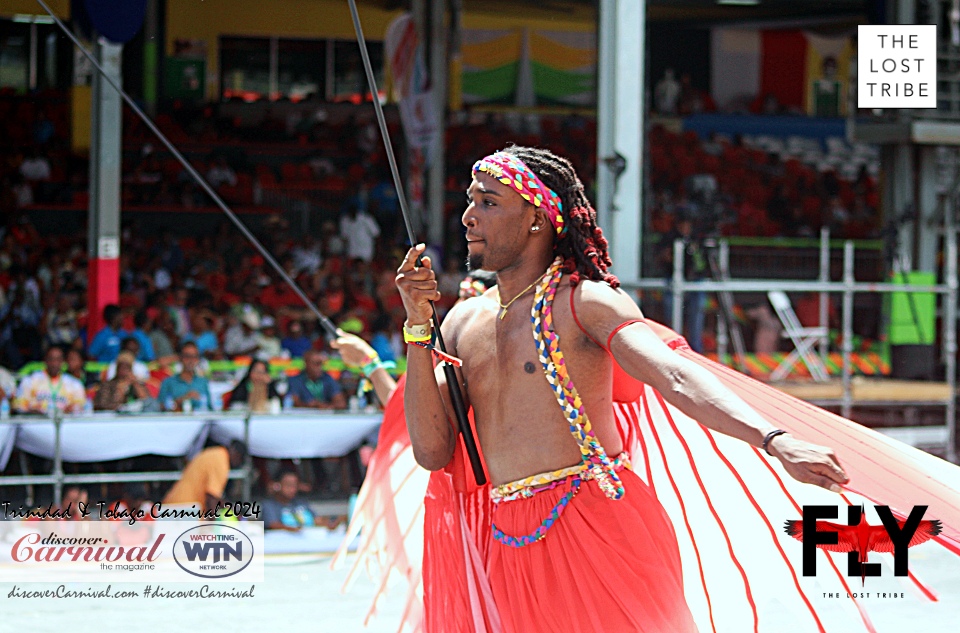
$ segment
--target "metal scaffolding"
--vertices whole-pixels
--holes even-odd
[[[674,245],[674,266],[671,279],[642,279],[623,282],[624,287],[642,289],[659,289],[673,294],[671,326],[677,333],[682,333],[683,313],[683,294],[690,292],[765,293],[772,290],[842,295],[842,396],[839,403],[843,417],[850,417],[854,402],[852,391],[853,315],[853,296],[858,293],[931,293],[942,295],[942,356],[945,368],[945,380],[951,396],[945,401],[946,455],[949,461],[957,464],[956,437],[956,409],[958,258],[957,230],[952,199],[945,206],[943,283],[931,285],[865,282],[856,281],[854,273],[854,242],[845,241],[843,251],[843,275],[840,281],[829,280],[829,235],[825,232],[821,233],[820,274],[817,280],[768,280],[731,279],[687,281],[684,274],[683,242],[678,240]],[[827,326],[826,302],[821,302],[820,325]],[[726,259],[727,249],[721,248],[721,258]],[[721,349],[721,359],[725,356],[727,350]],[[722,260],[721,267],[727,267],[727,262]]]

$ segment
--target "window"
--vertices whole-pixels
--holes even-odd
[[[358,45],[356,41],[337,41],[334,46],[334,77],[333,96],[334,100],[348,100],[358,103],[366,99],[369,94],[369,90]],[[383,87],[383,44],[379,42],[367,42],[371,63],[378,87]]]
[[[278,64],[277,91],[279,95],[295,102],[317,95],[323,98],[325,94],[326,41],[317,40],[278,40]]]
[[[243,38],[221,37],[220,43],[221,92],[223,100],[240,99],[247,101],[254,101],[265,98],[270,94],[271,82],[271,41],[267,38]]]
[[[221,93],[222,100],[239,99],[250,102],[265,99],[287,99],[296,102],[315,96],[327,100],[360,102],[368,97],[369,91],[358,46],[355,41],[341,41],[265,38],[221,37],[220,42]],[[372,66],[379,85],[383,82],[383,45],[379,42],[368,42]]]

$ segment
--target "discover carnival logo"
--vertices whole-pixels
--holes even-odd
[[[253,541],[241,530],[221,524],[216,526],[202,525],[188,529],[177,537],[174,544],[173,553],[175,561],[180,568],[192,575],[204,578],[224,578],[241,572],[250,564],[255,554]]]

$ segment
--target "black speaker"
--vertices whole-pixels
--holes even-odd
[[[893,378],[916,380],[933,380],[936,372],[936,348],[932,345],[909,344],[905,345],[891,345],[891,373]]]

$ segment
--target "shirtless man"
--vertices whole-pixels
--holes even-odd
[[[492,547],[489,569],[494,596],[506,630],[592,630],[601,622],[605,630],[696,631],[684,599],[677,544],[669,519],[643,481],[614,459],[624,449],[612,413],[613,358],[629,375],[649,385],[680,410],[710,428],[768,450],[795,479],[838,491],[847,478],[831,450],[784,435],[726,388],[710,372],[672,352],[644,322],[639,309],[607,271],[610,262],[596,216],[570,163],[542,149],[512,147],[477,162],[467,194],[468,205],[461,219],[467,230],[469,266],[497,272],[497,287],[452,309],[442,325],[447,351],[463,360],[462,379],[467,405],[473,407],[478,437],[498,503],[494,516],[496,543]],[[409,345],[405,401],[407,422],[415,457],[424,468],[437,471],[448,464],[455,448],[456,430],[443,373],[422,345]],[[531,306],[548,285],[545,274],[557,258],[563,269],[552,305],[552,327],[562,344],[563,365],[576,387],[600,448],[582,449],[571,437],[571,420],[558,405],[558,396],[544,375],[549,369],[531,335]],[[430,330],[430,301],[440,299],[430,258],[415,266],[424,245],[410,249],[396,277],[406,310],[405,339],[415,340]],[[619,590],[610,586],[610,575],[618,579]],[[580,463],[580,474],[567,474]],[[594,478],[587,469],[603,471]]]

